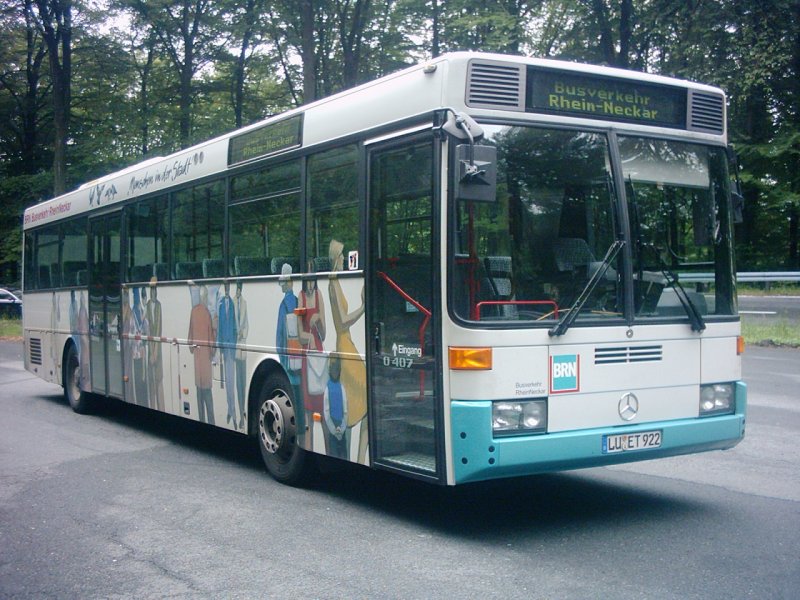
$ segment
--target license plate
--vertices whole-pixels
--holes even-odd
[[[633,433],[607,435],[603,435],[602,440],[602,450],[603,454],[652,449],[661,447],[662,438],[662,432],[659,430]]]

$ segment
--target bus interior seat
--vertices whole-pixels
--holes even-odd
[[[198,262],[177,262],[175,268],[176,278],[180,280],[185,279],[199,279],[203,277],[203,270],[202,263]]]
[[[284,264],[288,264],[291,268],[291,273],[297,273],[299,270],[299,261],[297,257],[279,256],[271,259],[270,268],[272,274],[282,274],[282,269]]]
[[[61,276],[61,269],[59,263],[53,263],[50,267],[50,283],[52,287],[59,287],[62,285]]]
[[[47,288],[51,287],[50,268],[48,265],[40,265],[38,271],[38,286],[40,289]]]
[[[226,276],[224,259],[217,259],[207,258],[202,261],[203,278],[221,278]]]
[[[655,312],[656,316],[663,316],[678,317],[685,316],[686,310],[681,303],[677,293],[674,288],[664,288],[661,292],[656,305]],[[706,299],[703,293],[691,290],[686,290],[686,294],[702,316],[708,314],[708,307]]]
[[[236,276],[243,276],[266,275],[270,273],[271,259],[267,257],[249,256],[236,256],[234,259],[234,272]]]
[[[153,275],[153,265],[135,265],[130,268],[128,281],[135,282],[149,282],[149,281]]]
[[[88,285],[88,269],[82,269],[77,272],[76,277],[76,282],[77,286],[84,286]]]
[[[329,257],[326,256],[322,257],[313,257],[313,268],[314,272],[326,272],[331,271],[331,265]]]
[[[81,269],[85,269],[86,265],[85,261],[64,261],[62,269],[63,281],[64,285],[69,286],[76,286],[81,284],[78,281],[78,274]]]
[[[485,283],[488,288],[490,298],[499,301],[512,301],[512,256],[486,256],[483,261],[486,274]],[[517,307],[511,304],[497,306],[494,311],[483,310],[481,315],[494,314],[497,318],[514,319],[518,317]]]
[[[107,275],[112,279],[110,280],[119,282],[122,274],[121,269],[122,264],[118,261],[111,261],[107,263],[108,268]]]
[[[588,268],[591,263],[596,262],[594,256],[585,240],[581,238],[557,238],[554,243],[554,249],[555,259],[558,270],[562,272],[573,271],[577,268],[582,267]]]
[[[557,238],[554,243],[554,250],[556,265],[559,271],[563,273],[573,273],[580,268],[585,269],[587,278],[595,273],[602,266],[602,261],[598,261],[589,247],[586,241],[582,238]],[[617,276],[616,271],[613,267],[609,267],[605,274],[604,279],[611,281],[616,280]]]
[[[167,263],[155,263],[153,266],[153,273],[157,280],[158,281],[165,281],[169,279],[169,267]]]

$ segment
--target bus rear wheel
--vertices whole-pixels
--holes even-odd
[[[259,397],[257,414],[258,423],[257,436],[262,458],[270,475],[279,482],[290,485],[299,485],[305,482],[310,474],[311,458],[305,450],[299,447],[297,440],[297,423],[292,388],[288,381],[282,374],[274,373],[269,376],[262,386]]]
[[[81,370],[77,352],[74,345],[70,344],[67,350],[65,359],[63,365],[63,380],[64,394],[67,401],[74,412],[81,414],[88,414],[93,408],[93,399],[89,393],[81,389],[80,382]]]

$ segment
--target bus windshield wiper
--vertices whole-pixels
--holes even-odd
[[[688,294],[680,282],[677,274],[670,269],[668,265],[659,252],[654,250],[661,264],[661,271],[667,282],[667,287],[672,287],[675,291],[676,295],[687,314],[689,318],[692,330],[698,332],[703,331],[706,327],[704,320],[701,313]]]
[[[560,336],[564,334],[575,320],[580,312],[599,283],[603,279],[611,264],[626,242],[621,240],[617,240],[609,247],[603,260],[599,267],[596,269],[572,306],[559,321],[555,326],[548,331],[550,336]]]

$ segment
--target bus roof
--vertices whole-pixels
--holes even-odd
[[[700,140],[724,142],[724,93],[718,88],[661,76],[613,68],[554,60],[485,53],[459,52],[444,55],[220,136],[164,157],[154,157],[85,184],[74,190],[29,208],[23,213],[25,229],[77,215],[224,172],[231,166],[262,159],[290,149],[313,146],[341,137],[405,121],[441,108],[466,111],[474,116],[509,117],[509,111],[517,112],[515,117],[542,122],[565,122],[598,126],[597,116],[578,114],[546,114],[525,109],[525,74],[532,69],[573,74],[594,81],[627,81],[682,90],[721,99],[722,105],[719,131],[685,128],[679,134]],[[479,95],[471,95],[477,67],[489,67],[488,87],[481,87]],[[633,130],[654,131],[660,128],[629,121],[623,125]],[[492,67],[499,69],[498,85],[493,80]],[[507,77],[519,74],[509,87]],[[293,132],[295,126],[300,133],[295,139]],[[234,147],[245,150],[234,155]],[[674,136],[676,129],[666,130]]]

